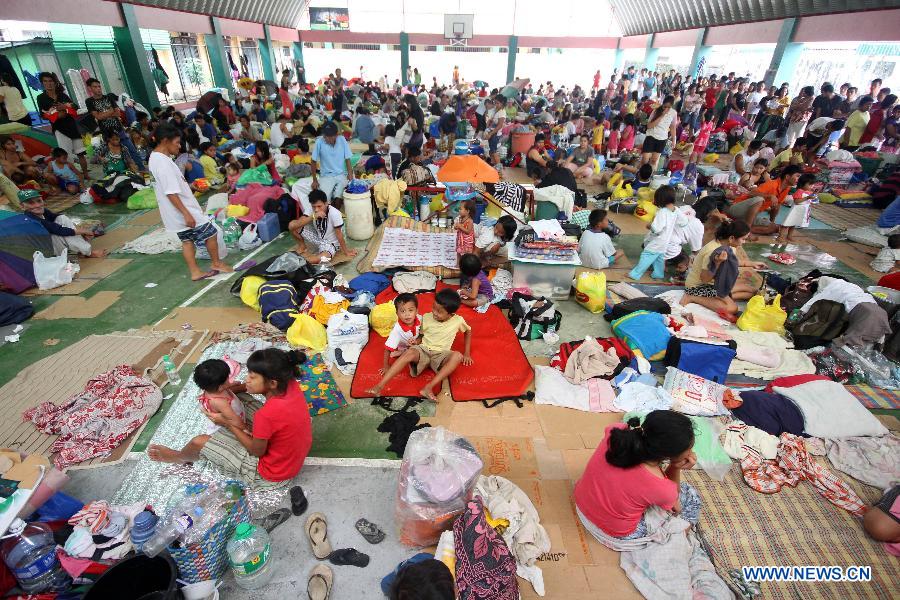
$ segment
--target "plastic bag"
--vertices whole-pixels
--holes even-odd
[[[213,223],[217,230],[217,235],[216,235],[219,259],[223,259],[227,256],[229,249],[225,242],[224,231],[222,227],[216,222]],[[210,256],[207,248],[205,244],[196,247],[196,259],[209,260]]]
[[[629,184],[622,185],[621,183],[617,186],[616,186],[611,195],[611,200],[619,200],[629,198],[633,196],[634,194],[632,186]]]
[[[375,306],[371,311],[369,318],[370,324],[377,334],[385,338],[389,335],[394,325],[398,319],[395,306],[392,302],[387,302]]]
[[[93,204],[94,200],[92,195],[89,189],[82,192],[79,197],[79,202],[82,204]]]
[[[439,426],[414,431],[409,437],[401,464],[395,511],[395,518],[400,531],[401,542],[411,546],[433,546],[438,540],[442,531],[450,528],[455,517],[462,513],[483,467],[483,461],[469,441]]]
[[[238,241],[238,249],[244,251],[254,249],[262,244],[262,240],[258,237],[257,228],[256,223],[252,223],[246,226]]]
[[[250,210],[249,207],[242,205],[228,205],[226,209],[226,216],[228,217],[237,218],[245,216],[249,213]]]
[[[286,337],[290,345],[295,348],[305,348],[311,353],[318,353],[324,351],[328,345],[326,329],[323,325],[307,314],[303,313],[294,313],[295,318],[294,323],[290,326],[286,332]]]
[[[725,451],[719,440],[724,427],[719,420],[688,415],[692,422],[695,435],[694,444],[692,448],[697,458],[697,465],[716,481],[723,481],[732,466],[732,461],[730,457]],[[633,417],[638,417],[642,422],[648,413],[640,411],[632,411],[624,415],[622,419],[625,423]]]
[[[252,275],[245,276],[241,283],[240,294],[240,298],[243,303],[260,313],[261,310],[258,298],[259,292],[259,287],[267,281],[263,277]]]
[[[211,214],[223,208],[227,209],[228,205],[228,194],[223,192],[211,195],[207,200],[206,209],[207,214]]]
[[[900,389],[900,366],[887,358],[880,352],[871,347],[855,347],[845,346],[839,348],[835,347],[833,350],[835,357],[852,365],[854,373],[854,381],[858,380],[871,386],[886,389]]]
[[[751,331],[772,332],[783,334],[787,314],[780,306],[781,294],[775,296],[771,305],[767,305],[763,296],[755,295],[749,301],[746,309],[736,322],[738,328],[744,331]]]
[[[705,163],[711,164],[717,162],[719,158],[719,154],[715,153],[709,153],[711,154],[706,154],[703,159]]]
[[[266,272],[271,273],[277,273],[282,272],[287,273],[291,273],[303,267],[307,264],[306,260],[293,252],[286,252],[280,256],[267,267]]]
[[[157,202],[155,192],[153,188],[144,188],[133,193],[127,199],[126,205],[129,210],[136,210],[157,208]]]
[[[658,208],[652,201],[644,200],[638,200],[634,215],[641,220],[649,223],[653,220],[657,212]],[[649,188],[641,188],[641,191]]]
[[[674,367],[668,367],[662,388],[670,394],[673,399],[672,410],[690,415],[703,416],[710,416],[730,414],[723,404],[723,400],[726,387],[698,376],[680,370]]]
[[[67,249],[64,249],[61,255],[57,256],[45,257],[41,251],[34,252],[33,257],[33,266],[35,282],[41,290],[52,289],[72,282],[73,276],[80,271],[79,265],[69,263],[67,259]]]
[[[81,510],[84,506],[84,502],[61,492],[56,492],[42,505],[37,510],[34,516],[28,518],[30,522],[36,520],[42,522],[65,521]]]
[[[585,272],[580,273],[576,281],[575,292],[575,298],[578,303],[591,312],[595,314],[601,313],[605,310],[606,298],[606,275],[601,272]]]
[[[366,315],[350,313],[344,310],[331,316],[328,321],[326,330],[328,343],[328,348],[326,354],[326,361],[333,362],[335,349],[355,343],[364,347],[368,341],[369,335],[368,319]]]
[[[273,181],[267,165],[260,165],[260,166],[244,170],[241,174],[236,185],[243,186],[248,185],[252,183],[256,183],[264,185],[272,185]]]
[[[193,181],[193,185],[197,192],[202,193],[208,191],[210,187],[210,183],[208,179],[204,178],[198,178]]]

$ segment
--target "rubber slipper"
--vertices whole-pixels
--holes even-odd
[[[216,276],[220,273],[219,272],[218,270],[210,270],[197,279],[192,279],[192,281],[199,281],[211,278]]]
[[[321,563],[314,566],[310,573],[307,584],[307,595],[309,600],[329,600],[333,584],[333,571],[326,565]]]
[[[354,566],[364,568],[369,564],[370,558],[367,554],[362,553],[352,548],[334,550],[327,558],[332,564],[340,566]]]
[[[234,271],[243,271],[248,269],[257,265],[257,262],[253,260],[249,260],[244,262],[239,265],[234,267]]]
[[[291,516],[291,511],[285,508],[281,508],[271,513],[258,521],[258,524],[262,526],[269,534],[276,528],[288,520]]]
[[[295,486],[290,489],[291,510],[295,516],[300,516],[308,509],[308,500],[305,495],[302,488],[299,486]]]
[[[360,534],[371,544],[377,544],[385,539],[385,532],[380,527],[364,518],[361,518],[356,522],[355,527]]]
[[[327,523],[323,514],[318,512],[310,515],[306,522],[306,530],[314,555],[321,560],[325,559],[332,553],[332,548],[327,536]]]

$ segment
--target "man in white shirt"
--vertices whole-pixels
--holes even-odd
[[[149,158],[149,168],[154,180],[153,185],[162,221],[167,231],[175,233],[182,242],[183,255],[193,281],[210,278],[220,273],[233,271],[232,267],[220,260],[217,236],[218,231],[204,213],[185,178],[182,169],[177,166],[171,157],[180,153],[181,132],[173,126],[166,124],[159,127],[154,134],[157,144]],[[196,247],[206,246],[212,261],[211,270],[204,272],[198,267],[196,260]]]

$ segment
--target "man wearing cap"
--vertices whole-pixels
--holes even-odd
[[[335,201],[342,199],[344,190],[349,180],[352,176],[352,167],[350,161],[352,154],[348,143],[344,137],[338,135],[337,125],[332,121],[327,121],[322,128],[322,135],[317,138],[312,155],[312,188],[324,191],[331,203],[336,205]]]
[[[77,225],[67,216],[54,213],[44,207],[44,201],[39,192],[31,189],[18,191],[18,198],[22,206],[23,212],[41,223],[51,236],[54,253],[59,255],[66,250],[88,257],[98,258],[107,255],[107,250],[92,250],[89,240],[95,236],[94,230],[83,226]]]

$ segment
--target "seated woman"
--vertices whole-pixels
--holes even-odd
[[[0,167],[5,175],[18,185],[29,180],[42,181],[41,171],[38,165],[26,154],[18,151],[15,138],[7,136],[0,136]]]
[[[138,170],[129,153],[122,145],[119,132],[109,132],[104,137],[104,141],[97,153],[98,159],[103,168],[104,175],[117,174],[121,174],[127,171],[138,174]]]
[[[735,252],[745,243],[750,233],[750,227],[743,221],[723,221],[716,231],[714,239],[701,248],[687,274],[685,283],[686,289],[680,304],[695,303],[710,309],[722,315],[733,315],[739,311],[736,301],[747,300],[753,296],[756,289],[745,280],[741,281],[740,267],[748,267],[756,269],[767,268],[765,263],[739,260]]]
[[[538,180],[549,172],[548,164],[551,160],[545,149],[545,135],[539,132],[535,137],[535,141],[531,148],[527,151],[525,159],[526,172],[529,177]]]
[[[604,438],[589,461],[581,478],[575,485],[574,496],[578,516],[585,528],[599,541],[608,546],[618,540],[636,540],[650,535],[646,519],[646,511],[654,506],[677,515],[695,525],[699,517],[700,499],[695,489],[681,480],[681,471],[692,469],[698,459],[692,450],[695,440],[692,422],[686,415],[668,410],[657,410],[649,413],[641,424],[640,419],[633,417],[626,423],[613,424],[606,428]]]
[[[261,394],[267,396],[264,404],[246,396],[239,396],[244,405],[244,421],[232,413],[227,417],[222,413],[206,411],[206,416],[221,429],[212,434],[197,435],[180,450],[152,444],[147,451],[150,460],[171,463],[189,463],[203,458],[230,472],[237,474],[252,487],[277,488],[286,487],[302,468],[311,446],[312,438],[312,427],[305,397],[296,378],[300,375],[297,367],[305,361],[305,355],[292,351],[288,352],[275,348],[268,348],[252,353],[247,362],[248,373],[244,388],[248,394]]]
[[[579,139],[579,145],[562,165],[574,173],[576,179],[580,179],[591,176],[593,172],[593,163],[594,153],[589,143],[588,137],[583,135]]]
[[[268,142],[260,141],[256,143],[254,155],[250,158],[250,164],[251,168],[255,168],[261,165],[266,165],[274,183],[281,183],[281,178],[274,164],[274,158],[271,154]]]

